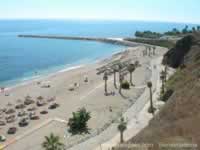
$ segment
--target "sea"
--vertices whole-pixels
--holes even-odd
[[[174,28],[181,29],[185,27],[185,23],[154,22],[136,21],[124,21],[92,20],[27,20],[0,20],[0,87],[10,86],[43,76],[56,72],[73,69],[80,66],[93,63],[98,60],[109,57],[114,53],[122,51],[126,47],[122,46],[90,41],[81,41],[50,39],[42,39],[20,38],[17,35],[23,34],[46,35],[78,36],[93,37],[108,37],[113,38],[134,37],[134,33],[138,30],[140,31],[149,30],[162,33]],[[196,25],[190,24],[186,24],[191,27]]]

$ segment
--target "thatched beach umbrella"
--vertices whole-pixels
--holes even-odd
[[[54,97],[51,97],[47,99],[47,102],[52,102],[56,100],[56,99],[55,95]]]
[[[26,95],[24,102],[25,105],[29,105],[35,103],[35,101],[31,98],[33,97],[27,96]]]
[[[7,107],[12,107],[14,105],[12,103],[8,102],[7,105]]]
[[[12,114],[16,112],[15,109],[11,108],[9,108],[6,112],[6,114]]]
[[[5,112],[6,114],[10,114],[15,113],[14,105],[12,103],[8,102],[8,104],[6,106],[7,108]]]
[[[24,109],[26,106],[22,103],[18,104],[14,107],[17,109]]]
[[[27,95],[25,98],[25,100],[31,100],[33,98],[31,96]]]
[[[27,111],[34,111],[38,108],[34,105],[36,104],[31,104],[29,108],[28,107]]]
[[[38,100],[42,100],[45,99],[41,96],[37,97]]]
[[[18,99],[17,102],[18,103],[20,104],[24,102],[20,99]]]

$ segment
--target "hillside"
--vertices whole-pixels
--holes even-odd
[[[177,42],[175,47],[170,50],[165,56],[163,63],[166,63],[172,67],[177,68],[176,73],[171,77],[167,83],[167,90],[172,89],[173,93],[166,103],[162,110],[152,119],[147,127],[135,137],[128,142],[131,143],[158,143],[162,142],[167,143],[197,143],[200,147],[200,84],[200,34],[196,33],[186,37],[182,39]]]

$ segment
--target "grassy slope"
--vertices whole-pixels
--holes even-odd
[[[175,42],[171,40],[172,41],[168,40],[163,40],[153,39],[149,39],[145,38],[147,39],[143,38],[126,38],[125,40],[131,41],[135,42],[148,44],[155,45],[168,48],[172,48],[175,44]]]
[[[182,139],[186,139],[186,141],[190,142],[192,141],[200,145],[200,90],[200,34],[194,34],[195,41],[189,51],[185,57],[185,62],[186,68],[182,69],[178,69],[174,76],[169,80],[168,85],[172,87],[175,91],[158,115],[156,115],[154,119],[150,121],[149,126],[147,127],[135,137],[129,141],[132,142],[141,143],[145,143],[172,142],[176,142]]]

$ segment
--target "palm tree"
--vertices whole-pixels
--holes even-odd
[[[167,80],[168,70],[168,66],[166,64],[165,66],[165,70],[164,68],[165,76],[165,83]]]
[[[116,78],[116,74],[118,71],[119,70],[117,65],[114,65],[112,69],[113,69],[114,81],[114,86],[117,90]]]
[[[130,74],[130,83],[133,87],[134,85],[132,79],[132,75],[135,70],[136,69],[135,64],[131,64],[133,63],[129,64],[127,68]]]
[[[149,87],[150,93],[150,111],[153,115],[154,113],[155,107],[154,109],[153,104],[152,90],[152,82],[149,81],[147,84],[148,89]]]
[[[120,82],[119,93],[121,94],[122,85],[123,79],[124,81],[124,77],[120,72],[119,77],[119,84]]]
[[[59,136],[55,136],[52,132],[49,137],[47,136],[45,136],[45,140],[42,144],[42,147],[46,150],[63,150],[64,148],[64,144],[60,142],[60,137]]]
[[[200,31],[200,26],[197,26],[197,30]]]
[[[117,66],[118,68],[119,78],[120,76],[120,72],[123,68],[123,66],[120,62]]]
[[[192,27],[192,31],[195,32],[196,32],[196,28],[194,27]]]
[[[154,45],[153,50],[153,55],[155,55],[155,53],[156,47]]]
[[[145,50],[145,56],[147,56],[148,51],[148,47],[146,45]]]
[[[162,82],[162,88],[161,93],[164,94],[165,90],[164,84],[166,77],[165,78],[166,74],[165,76],[165,71],[162,71],[160,77],[160,78]]]
[[[106,70],[104,73],[103,79],[105,82],[105,89],[104,87],[105,91],[105,95],[107,95],[108,91],[107,90],[107,86],[108,74]]]
[[[118,129],[120,133],[120,143],[123,143],[124,141],[123,135],[125,130],[127,129],[127,123],[125,122],[123,116],[120,121],[120,124],[118,125]]]
[[[151,56],[151,47],[149,46],[148,50],[149,48],[149,56]]]

